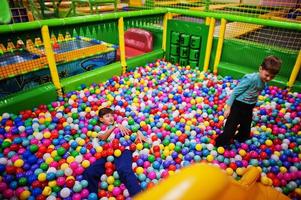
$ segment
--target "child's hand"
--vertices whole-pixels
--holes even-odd
[[[231,108],[232,107],[228,106],[227,107],[224,113],[224,117],[227,118],[229,116]]]
[[[137,141],[144,142],[142,141],[147,142],[147,138],[139,131],[137,131],[137,136],[136,141]]]
[[[122,125],[118,124],[116,124],[116,127],[121,131],[122,135],[130,135],[131,131],[129,129]]]

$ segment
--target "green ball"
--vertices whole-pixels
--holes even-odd
[[[57,193],[62,190],[61,189],[59,186],[54,186],[53,188],[52,186],[52,191],[56,193]]]
[[[78,119],[78,113],[72,113],[72,118],[74,119]]]
[[[155,161],[155,156],[153,155],[149,155],[148,157],[148,161],[152,163]]]
[[[144,148],[149,149],[150,147],[149,143],[145,142],[143,145]]]
[[[133,125],[134,124],[134,120],[133,119],[129,119],[128,122],[129,125]]]
[[[79,152],[75,151],[72,151],[71,154],[74,158],[75,157],[79,155]]]
[[[63,147],[59,147],[57,150],[57,154],[60,156],[64,155],[66,151]]]
[[[25,186],[27,183],[27,178],[23,177],[21,177],[18,181],[19,186]]]
[[[54,157],[54,158],[55,161],[59,161],[63,158],[61,156],[57,155]]]
[[[34,144],[35,145],[30,145],[30,147],[29,148],[32,153],[34,153],[38,151],[38,146]]]
[[[117,187],[121,185],[121,182],[118,178],[116,181],[115,179],[113,184],[116,188]]]
[[[170,130],[172,128],[168,125],[166,125],[165,130]]]
[[[180,152],[181,151],[181,147],[177,145],[176,145],[174,149],[176,152]]]
[[[2,147],[5,148],[9,147],[11,144],[12,143],[8,141],[4,141],[2,144]]]
[[[96,125],[97,124],[97,120],[93,118],[94,119],[91,119],[89,123],[92,125]]]
[[[166,146],[170,143],[169,140],[165,139],[164,139],[162,143],[165,147]]]
[[[46,171],[48,169],[49,165],[46,163],[41,163],[40,165],[40,169],[43,169],[41,170]]]

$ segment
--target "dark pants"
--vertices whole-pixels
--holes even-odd
[[[120,157],[116,158],[115,157],[114,163],[117,171],[119,175],[120,179],[125,185],[129,192],[130,196],[133,196],[141,191],[141,188],[135,175],[132,169],[132,155],[131,151],[127,150],[125,150],[121,155]],[[88,188],[89,192],[93,192],[97,194],[98,192],[98,185],[100,178],[101,175],[105,173],[105,168],[106,158],[101,158],[96,161],[92,164],[84,171],[83,176],[88,182]]]
[[[231,106],[231,110],[225,125],[223,133],[217,137],[216,142],[216,146],[225,146],[230,144],[232,138],[233,138],[237,139],[240,143],[246,140],[250,137],[250,130],[251,126],[253,109],[255,105],[256,104],[248,104],[235,100]],[[238,125],[240,125],[238,129],[238,133],[235,135]]]

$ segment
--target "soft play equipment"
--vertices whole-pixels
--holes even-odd
[[[135,56],[144,54],[152,51],[153,47],[153,37],[152,33],[143,29],[137,28],[130,28],[125,32],[124,36],[125,44],[125,50],[126,58],[130,58]],[[117,59],[121,58],[120,57],[120,52],[118,48],[117,55]]]
[[[175,200],[185,199],[194,200],[266,200],[288,200],[288,197],[269,186],[267,186],[257,181],[260,176],[260,170],[253,166],[246,169],[242,177],[239,181],[236,181],[216,166],[203,163],[199,163],[184,168],[177,173],[159,183],[158,185],[143,192],[135,196],[134,200],[154,199],[161,200],[168,200],[166,199]]]

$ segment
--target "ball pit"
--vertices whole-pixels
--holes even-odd
[[[235,142],[227,149],[214,147],[214,140],[222,131],[224,118],[223,113],[226,98],[238,82],[230,77],[220,77],[194,69],[173,65],[162,60],[158,60],[119,77],[114,77],[104,83],[89,86],[83,85],[76,91],[71,92],[48,105],[41,105],[31,110],[22,111],[19,115],[3,113],[0,119],[0,199],[15,197],[22,199],[98,199],[103,197],[121,199],[127,199],[129,195],[125,187],[120,181],[113,162],[115,157],[120,156],[125,146],[129,146],[133,152],[133,168],[143,188],[153,187],[160,180],[172,175],[183,167],[195,162],[209,162],[218,166],[235,178],[239,179],[243,172],[249,165],[258,166],[261,170],[261,183],[271,185],[285,194],[296,199],[300,198],[301,176],[301,155],[300,151],[301,139],[300,121],[301,117],[301,94],[293,93],[274,87],[270,87],[263,91],[254,110],[254,121],[252,129],[253,137],[244,143]],[[152,145],[135,143],[136,134],[129,136],[123,136],[116,132],[118,140],[111,144],[106,144],[94,148],[91,141],[103,127],[98,125],[97,111],[100,106],[111,106],[116,112],[116,121],[128,127],[134,131],[140,130],[151,139]],[[87,187],[88,183],[82,177],[82,172],[100,157],[107,157],[106,172],[101,178],[98,194],[89,194]]]

